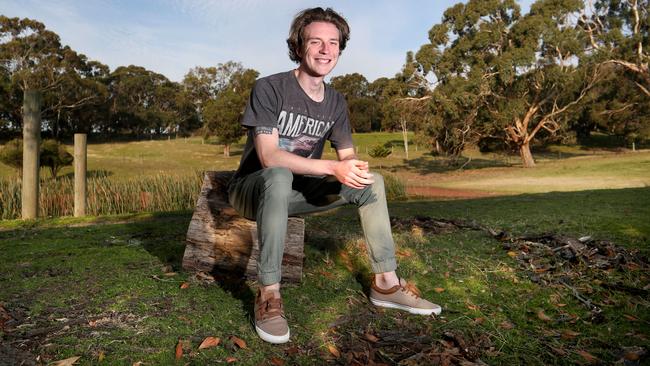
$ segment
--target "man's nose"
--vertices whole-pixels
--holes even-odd
[[[325,54],[329,53],[329,50],[330,46],[327,42],[323,42],[321,45],[319,52]]]

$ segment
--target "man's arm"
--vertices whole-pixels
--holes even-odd
[[[254,143],[257,154],[263,168],[278,167],[284,167],[296,174],[307,175],[334,175],[341,183],[354,188],[360,189],[368,185],[373,183],[372,176],[368,171],[368,166],[367,162],[356,160],[353,148],[337,150],[337,155],[340,161],[319,159],[309,159],[285,151],[279,148],[279,139],[278,130],[275,128],[256,127],[254,131]]]

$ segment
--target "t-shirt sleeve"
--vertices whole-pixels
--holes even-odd
[[[351,133],[351,127],[348,112],[347,103],[342,95],[338,94],[338,99],[335,123],[330,134],[329,139],[332,145],[335,149],[340,150],[353,147],[353,143]]]
[[[280,102],[277,95],[268,81],[260,78],[255,84],[251,93],[241,121],[242,126],[250,128],[260,126],[277,128],[277,122],[276,118],[277,114],[276,109]]]

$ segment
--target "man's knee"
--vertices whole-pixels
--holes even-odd
[[[282,167],[273,167],[269,168],[263,169],[262,176],[266,182],[275,183],[292,183],[293,179],[293,173],[289,169]]]
[[[372,173],[374,182],[371,186],[372,190],[381,189],[383,192],[384,188],[384,179],[382,175],[378,173],[374,172]]]
[[[285,193],[287,194],[291,191],[292,187],[293,177],[293,173],[289,169],[281,167],[273,167],[264,169],[261,175],[264,181],[264,187],[265,191],[272,191],[272,194],[281,194]]]

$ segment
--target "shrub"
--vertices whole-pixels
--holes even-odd
[[[388,200],[403,200],[407,198],[406,190],[405,185],[401,179],[394,175],[386,172],[381,172],[384,179],[386,194]]]
[[[52,177],[56,179],[60,170],[62,167],[71,165],[73,161],[73,156],[67,152],[64,146],[57,141],[52,139],[44,140],[41,146],[40,159],[41,166],[49,168]]]
[[[384,144],[380,144],[373,146],[368,152],[369,155],[374,158],[384,158],[388,156],[392,153],[392,150]]]
[[[15,139],[8,142],[0,151],[0,162],[11,167],[17,169],[20,173],[22,170],[23,144],[22,139]]]

